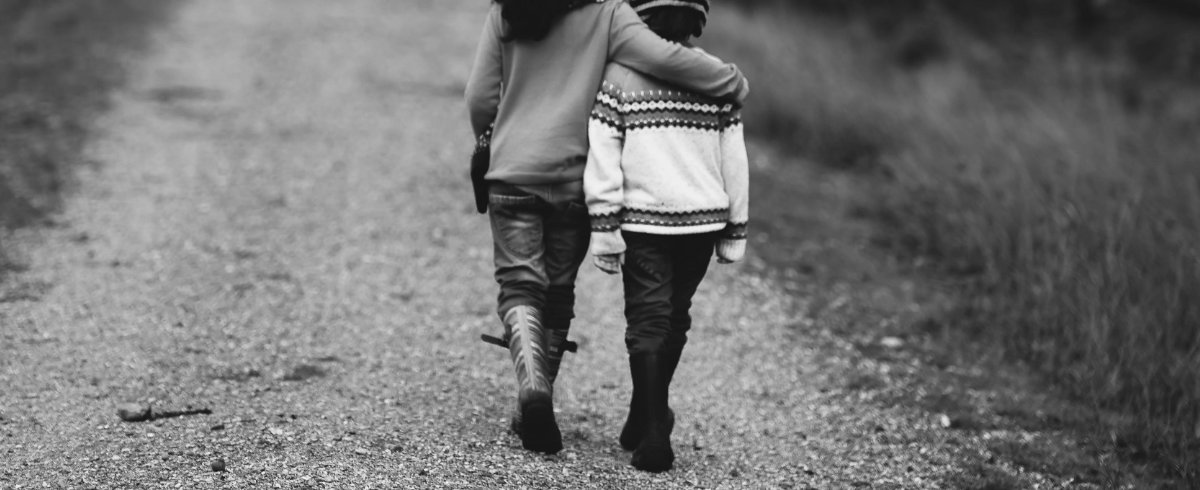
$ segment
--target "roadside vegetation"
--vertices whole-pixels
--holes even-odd
[[[84,162],[80,154],[89,121],[104,107],[108,91],[121,81],[122,69],[116,53],[141,46],[148,28],[167,11],[170,1],[102,0],[0,0],[0,230],[43,221],[59,204],[62,191],[71,185],[71,169]],[[0,272],[15,266],[5,257],[4,234],[0,232]]]
[[[1098,418],[1094,435],[1130,457],[1155,460],[1176,477],[1200,484],[1200,245],[1200,87],[1193,82],[1200,71],[1200,21],[1191,17],[1191,2],[1011,2],[995,8],[1000,2],[759,0],[720,10],[704,40],[711,51],[738,62],[751,77],[754,96],[746,111],[748,131],[830,168],[856,172],[872,185],[871,199],[860,206],[861,213],[882,224],[879,243],[937,275],[965,283],[961,308],[935,334],[949,348],[1002,352],[1008,359],[1036,367],[1073,396],[1117,417]]]

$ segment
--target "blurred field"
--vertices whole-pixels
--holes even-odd
[[[170,1],[104,0],[0,0],[0,228],[11,228],[40,220],[57,207],[63,190],[71,184],[69,168],[81,163],[79,153],[88,121],[104,107],[107,90],[121,81],[123,67],[116,63],[116,50],[140,47],[148,26],[168,9]],[[3,243],[0,237],[0,264],[5,264]]]
[[[881,30],[878,17],[806,13],[780,6],[784,2],[755,2],[755,9],[719,9],[703,42],[708,49],[739,64],[751,76],[754,96],[746,111],[748,130],[832,168],[860,172],[876,189],[861,210],[885,226],[879,241],[918,263],[932,261],[939,273],[965,279],[971,286],[951,331],[940,332],[949,346],[969,336],[976,348],[999,351],[1040,368],[1073,394],[1129,418],[1107,422],[1095,432],[1128,454],[1152,456],[1194,482],[1200,475],[1200,237],[1200,88],[1186,81],[1196,67],[1194,46],[1183,44],[1159,52],[1135,43],[1096,43],[1094,33],[1079,43],[1062,33],[1040,36],[990,35],[951,15],[919,15],[891,20]],[[759,203],[766,206],[803,203]]]

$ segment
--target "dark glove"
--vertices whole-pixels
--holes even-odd
[[[488,184],[485,178],[490,166],[490,140],[492,132],[490,127],[485,133],[479,136],[471,160],[470,176],[472,181],[477,211],[482,214],[486,214],[488,207]]]

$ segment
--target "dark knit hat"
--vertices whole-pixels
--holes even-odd
[[[639,15],[645,20],[650,10],[659,7],[673,7],[692,8],[702,13],[706,22],[710,6],[708,0],[628,0],[628,2]]]

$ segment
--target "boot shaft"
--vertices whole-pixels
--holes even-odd
[[[633,466],[645,471],[657,472],[669,470],[673,466],[674,455],[670,442],[672,422],[667,400],[667,378],[664,363],[659,353],[647,354],[632,354],[629,359],[631,375],[635,390],[640,396],[640,406],[636,408],[642,415],[642,437],[631,459]]]
[[[659,361],[662,367],[665,380],[665,384],[669,387],[673,380],[676,370],[681,358],[684,347],[686,343],[686,339],[682,341],[668,339],[661,351],[659,357]]]
[[[662,356],[658,354],[635,354],[630,357],[630,366],[634,392],[639,400],[636,409],[642,414],[647,432],[663,428],[667,425],[669,411],[668,400],[668,381]]]
[[[553,393],[548,374],[545,333],[538,310],[530,306],[515,306],[505,313],[504,322],[509,344],[510,354],[516,373],[522,399],[530,392]]]
[[[546,350],[548,369],[548,374],[551,384],[555,383],[565,353],[569,351],[574,352],[575,348],[575,344],[567,339],[568,333],[568,329],[546,329]]]

